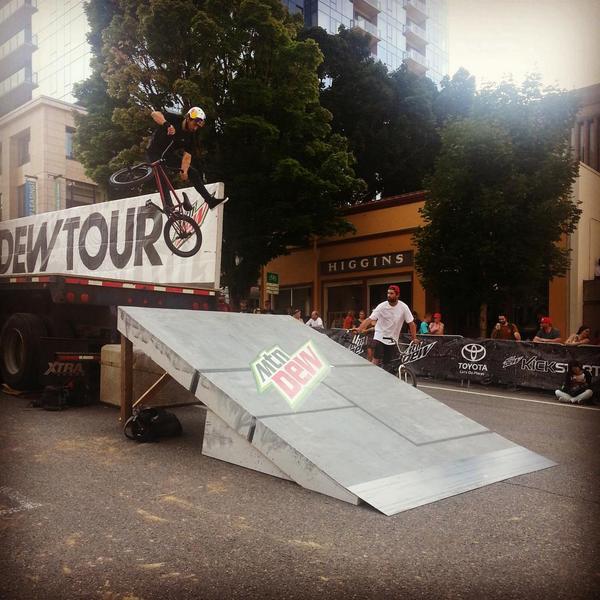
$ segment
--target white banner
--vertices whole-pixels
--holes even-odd
[[[0,276],[63,274],[91,278],[101,278],[160,284],[188,284],[206,287],[219,287],[223,204],[211,211],[193,187],[185,189],[195,209],[190,215],[200,224],[203,242],[198,253],[188,259],[173,255],[164,242],[163,233],[166,216],[151,207],[145,207],[149,198],[160,207],[159,194],[146,194],[141,196],[40,214],[0,223]],[[206,189],[220,197],[223,192],[222,184],[209,184]]]

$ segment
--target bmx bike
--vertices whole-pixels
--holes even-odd
[[[398,357],[391,360],[381,365],[382,368],[412,386],[417,387],[417,377],[412,368],[405,364],[410,355],[410,350],[413,346],[415,342],[403,343],[398,340],[386,337],[385,339],[393,341],[398,349]]]
[[[379,365],[383,369],[408,384],[417,387],[417,377],[412,368],[405,364],[409,357],[410,350],[413,346],[413,342],[409,343],[402,343],[397,340],[387,337],[384,339],[393,341],[397,348],[398,352],[398,357]],[[346,329],[344,337],[354,335],[351,329]],[[365,335],[363,332],[357,335]],[[354,345],[350,345],[351,350]],[[362,349],[362,345],[358,346]]]
[[[167,217],[163,232],[164,239],[167,246],[173,253],[181,257],[191,257],[199,251],[202,243],[202,235],[200,227],[194,219],[186,213],[191,211],[193,207],[186,193],[181,191],[181,196],[177,193],[165,171],[180,172],[180,169],[174,169],[167,166],[164,156],[169,149],[170,144],[158,160],[151,163],[145,162],[118,170],[110,176],[109,181],[112,186],[123,189],[130,189],[138,186],[149,180],[154,176],[156,187],[161,199],[162,208],[150,200],[146,200],[146,206],[155,208]]]

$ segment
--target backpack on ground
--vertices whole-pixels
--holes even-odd
[[[157,442],[160,437],[174,437],[182,434],[182,427],[180,422],[176,415],[161,408],[142,408],[134,413],[126,422],[124,428],[124,433],[126,437],[141,443],[152,442]]]

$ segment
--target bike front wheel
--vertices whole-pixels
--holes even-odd
[[[196,254],[200,249],[202,242],[202,234],[198,223],[192,218],[187,215],[176,212],[174,212],[169,215],[164,228],[164,238],[167,246],[173,253],[181,257],[190,257]]]
[[[409,367],[405,365],[400,365],[398,371],[397,375],[399,379],[412,386],[417,388],[417,378],[413,370]]]
[[[150,179],[153,174],[151,165],[141,164],[136,166],[123,168],[111,175],[109,179],[110,184],[114,186],[127,188],[144,182]]]

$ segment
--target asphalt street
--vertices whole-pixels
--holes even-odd
[[[55,413],[29,407],[29,400],[0,393],[0,599],[75,599],[126,600],[163,598],[503,598],[596,598],[600,596],[600,491],[600,409],[557,404],[550,395],[472,387],[468,389],[431,383],[423,383],[422,390],[507,438],[557,462],[558,466],[491,485],[387,518],[367,505],[355,506],[303,489],[295,484],[203,456],[201,450],[205,411],[195,407],[174,408],[184,427],[184,436],[154,444],[137,444],[122,436],[116,408],[99,404]]]

